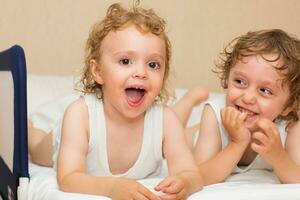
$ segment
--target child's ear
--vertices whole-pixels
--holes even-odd
[[[281,113],[280,115],[282,116],[286,116],[294,109],[298,106],[296,102],[294,102],[291,106],[287,106]]]
[[[100,65],[95,61],[97,60],[91,59],[89,63],[90,67],[90,71],[95,82],[96,82],[101,85],[105,82],[104,81],[102,77],[101,72]]]

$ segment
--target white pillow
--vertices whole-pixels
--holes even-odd
[[[74,84],[74,80],[73,76],[66,76],[46,75],[28,74],[27,77],[27,93],[28,113],[30,114],[34,111],[41,105],[67,95],[73,94],[76,92],[73,90]]]
[[[64,111],[67,106],[72,102],[79,97],[79,93],[73,89],[75,82],[73,76],[65,76],[45,75],[27,74],[27,97],[28,111],[29,117],[33,123],[33,126],[42,130],[46,132],[51,132],[56,126],[59,121],[63,116]]]

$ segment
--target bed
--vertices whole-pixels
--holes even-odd
[[[252,170],[245,173],[233,175],[228,178],[226,182],[207,186],[200,192],[196,193],[189,197],[189,200],[277,200],[300,200],[300,184],[279,184],[278,180],[275,175],[271,172],[259,170]],[[41,110],[47,113],[48,117],[53,119],[58,117],[57,113],[62,111],[64,107],[79,95],[72,90],[74,81],[73,76],[47,76],[28,74],[28,107],[29,115],[34,112]],[[104,200],[110,198],[97,196],[70,193],[66,193],[59,190],[57,185],[55,172],[52,168],[42,167],[29,163],[30,181],[28,195],[28,199],[35,200],[80,200]],[[151,190],[167,173],[166,166],[164,166],[161,175],[156,178],[141,180],[139,181]],[[194,109],[188,123],[191,125],[198,122],[202,108],[202,104]],[[48,118],[36,122],[36,126],[46,130],[51,130],[52,123],[47,123]],[[182,96],[186,90],[184,89],[176,89],[176,93],[178,97]],[[219,93],[212,93],[209,98],[218,98]]]

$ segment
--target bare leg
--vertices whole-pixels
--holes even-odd
[[[52,137],[52,133],[47,133],[40,129],[35,128],[30,120],[29,119],[28,126],[28,147],[29,151],[30,159],[33,163],[44,166],[51,167],[53,166],[52,158],[53,152]]]
[[[190,149],[193,151],[194,143],[197,131],[199,130],[199,126],[200,124],[198,123],[190,127],[186,128],[185,127],[184,133],[186,141]]]
[[[185,128],[190,115],[192,111],[193,107],[204,101],[208,98],[208,91],[206,88],[198,86],[198,87],[193,88],[185,93],[183,97],[177,101],[174,105],[171,106],[171,108],[175,113],[180,121]]]
[[[183,97],[177,101],[174,105],[171,106],[171,108],[177,116],[180,121],[185,128],[184,132],[186,141],[190,149],[193,150],[194,142],[196,134],[199,129],[199,123],[194,125],[190,127],[186,127],[189,117],[194,107],[198,105],[200,103],[204,101],[208,98],[208,91],[206,88],[198,86],[198,87],[193,88],[185,93]]]

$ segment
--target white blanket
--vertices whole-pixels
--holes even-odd
[[[271,172],[259,170],[252,170],[245,173],[233,175],[225,182],[204,187],[202,191],[196,193],[190,196],[187,200],[300,200],[300,184],[278,184],[278,181],[275,175]],[[31,177],[29,187],[29,199],[32,200],[109,200],[110,198],[99,196],[89,195],[70,193],[66,193],[59,190],[56,180],[56,174],[52,168],[42,167],[32,164],[30,164],[30,175]],[[162,179],[160,178],[153,178],[141,180],[139,181],[148,188],[152,190],[155,185]]]

